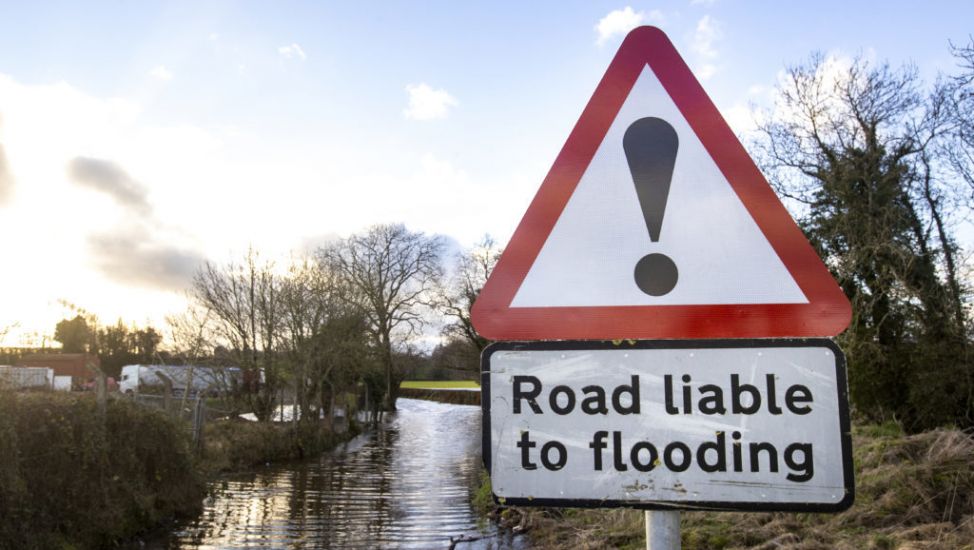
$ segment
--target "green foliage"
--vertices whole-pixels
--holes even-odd
[[[363,379],[378,404],[380,395],[382,411],[394,411],[398,385],[402,378],[402,367],[397,360],[395,347],[398,340],[418,334],[424,323],[423,315],[428,308],[427,296],[439,286],[443,270],[441,262],[443,243],[442,238],[411,231],[402,224],[379,224],[318,250],[319,265],[335,275],[341,286],[340,299],[362,316],[377,359],[384,372],[383,383],[377,386],[369,379],[374,377],[366,374]]]
[[[158,348],[162,340],[162,335],[152,327],[141,329],[127,327],[120,319],[116,325],[97,328],[96,351],[99,357],[102,369],[110,376],[118,376],[123,366],[129,364],[150,364],[158,362]]]
[[[0,548],[105,547],[120,539],[130,537],[168,517],[197,509],[203,495],[204,487],[195,467],[185,432],[167,417],[124,401],[110,401],[104,420],[98,413],[95,401],[91,396],[37,393],[33,394],[0,394]]]
[[[493,509],[494,505],[490,478],[486,470],[481,469],[479,477],[479,483],[474,489],[471,499],[471,503],[473,508],[479,515],[483,516],[488,514]]]
[[[62,344],[63,351],[67,353],[81,353],[87,351],[91,337],[91,331],[85,318],[80,314],[71,319],[65,319],[57,323],[55,330],[54,339]]]
[[[162,335],[151,326],[142,329],[126,326],[121,319],[113,326],[99,326],[97,318],[92,315],[85,316],[80,314],[71,319],[64,319],[58,322],[55,328],[54,339],[62,344],[62,352],[67,353],[90,353],[98,355],[102,370],[109,376],[118,377],[123,365],[130,364],[146,364],[157,363],[161,359],[158,348],[162,341]]]
[[[881,424],[874,424],[858,425],[854,427],[854,433],[860,438],[866,439],[881,438],[897,438],[903,436],[904,432],[901,425],[893,421],[888,421]]]
[[[681,531],[682,547],[687,550],[706,549],[722,550],[730,545],[732,540],[728,532],[728,527],[725,522],[719,521],[719,517],[708,517],[696,523],[693,529],[685,529]]]
[[[338,433],[331,431],[322,424],[301,424],[297,425],[237,420],[228,420],[208,423],[205,428],[201,468],[208,473],[242,470],[275,462],[300,459],[317,455],[358,434],[358,427],[353,423],[346,432]]]
[[[422,372],[422,376],[434,379],[451,379],[475,377],[479,375],[481,349],[471,341],[453,336],[448,336],[445,342],[437,346],[432,352],[427,364],[427,368]],[[420,372],[413,372],[414,377],[420,377]]]
[[[874,422],[897,418],[912,433],[947,424],[974,425],[974,380],[969,359],[967,294],[958,272],[959,249],[951,233],[950,220],[958,216],[952,206],[963,196],[962,181],[952,170],[945,152],[952,147],[950,128],[956,124],[947,107],[953,90],[940,84],[924,91],[915,71],[857,60],[845,67],[815,55],[808,64],[790,69],[780,85],[775,114],[764,123],[764,162],[778,191],[802,205],[801,228],[830,268],[853,306],[851,326],[838,338],[848,357],[851,398],[858,412]]]

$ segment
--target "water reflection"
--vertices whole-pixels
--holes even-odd
[[[449,405],[416,400],[399,399],[399,411],[381,428],[357,439],[317,461],[292,464],[217,482],[200,518],[170,535],[162,546],[187,549],[232,548],[449,548],[451,537],[480,538],[476,541],[457,544],[457,549],[526,548],[526,541],[499,534],[490,524],[478,527],[478,519],[470,508],[469,495],[479,471],[480,441],[480,407]]]

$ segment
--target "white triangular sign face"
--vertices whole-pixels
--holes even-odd
[[[665,35],[656,28],[640,27],[627,36],[472,308],[471,319],[480,335],[495,340],[807,337],[836,335],[849,324],[852,309],[844,294]]]
[[[644,68],[513,299],[511,307],[533,307],[808,303],[805,296],[649,66]],[[679,144],[658,242],[651,241],[623,147],[623,136],[632,122],[647,116],[666,120],[676,131]],[[673,290],[659,297],[641,292],[633,277],[633,268],[642,257],[653,252],[668,255],[678,268],[678,280]]]

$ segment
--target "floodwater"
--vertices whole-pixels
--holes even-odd
[[[475,487],[480,469],[480,408],[399,398],[397,411],[379,428],[357,438],[317,460],[270,467],[247,475],[235,476],[215,482],[200,517],[147,547],[183,549],[322,548],[449,548],[457,539],[456,549],[528,549],[525,537],[514,537],[479,519],[470,506],[471,487]]]

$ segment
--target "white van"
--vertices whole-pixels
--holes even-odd
[[[158,374],[162,374],[170,379],[173,385],[173,392],[179,394],[187,391],[192,394],[200,392],[217,393],[225,393],[239,386],[241,380],[240,369],[233,367],[216,367],[185,365],[176,366],[170,365],[127,365],[122,367],[119,389],[124,394],[138,393],[148,388],[164,388],[165,384]]]

